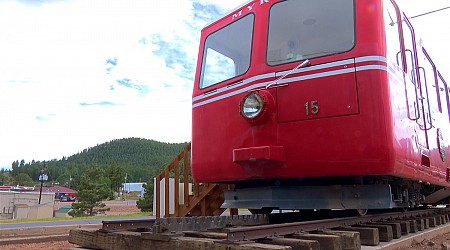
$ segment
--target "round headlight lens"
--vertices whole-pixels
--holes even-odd
[[[241,109],[242,114],[247,118],[252,119],[258,116],[261,112],[263,108],[263,102],[261,96],[254,92],[246,96],[243,101]]]

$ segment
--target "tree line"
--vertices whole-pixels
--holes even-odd
[[[166,143],[140,138],[126,138],[114,140],[89,148],[85,149],[78,153],[68,157],[62,157],[60,160],[38,161],[33,160],[27,163],[24,159],[12,162],[11,169],[0,169],[0,185],[13,185],[34,186],[39,184],[39,175],[43,172],[48,175],[49,179],[46,183],[47,186],[56,185],[66,186],[75,189],[80,185],[82,174],[93,168],[100,168],[111,182],[110,186],[112,191],[116,191],[118,186],[123,183],[125,174],[128,182],[146,182],[152,179],[181,151],[187,143]]]

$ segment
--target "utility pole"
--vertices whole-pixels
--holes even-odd
[[[44,164],[42,168],[41,169],[41,174],[39,176],[39,180],[41,183],[40,188],[39,199],[38,204],[42,204],[41,203],[42,190],[44,181],[47,181],[48,179],[48,177],[44,172],[46,168],[45,162],[44,160]]]
[[[127,173],[126,173],[124,186],[123,189],[123,194],[122,192],[123,196],[124,201],[125,199],[125,192],[127,192],[126,186],[127,184]]]

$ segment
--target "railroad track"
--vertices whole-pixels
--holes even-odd
[[[75,229],[70,231],[69,241],[84,247],[102,249],[236,249],[244,250],[265,249],[309,249],[346,250],[361,249],[361,246],[377,246],[384,242],[390,242],[416,232],[429,230],[445,224],[449,221],[450,209],[431,209],[394,213],[384,213],[368,215],[361,217],[319,218],[308,219],[304,217],[312,217],[308,214],[302,217],[302,213],[288,214],[273,214],[269,216],[260,215],[256,216],[210,217],[167,218],[150,220],[124,220],[104,221],[101,230]]]

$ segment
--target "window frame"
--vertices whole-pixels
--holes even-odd
[[[256,18],[255,13],[251,12],[232,22],[222,27],[207,35],[203,41],[201,67],[198,82],[198,89],[203,90],[222,83],[234,78],[244,75],[248,72],[252,64],[253,50],[255,35],[254,37],[255,25]],[[209,38],[214,35],[236,23],[243,20],[248,16],[252,16],[252,21],[251,34],[249,56],[249,63],[247,67],[242,74],[237,74],[232,77],[222,80],[206,86],[203,86],[203,82],[205,73],[205,69],[207,53],[207,49],[211,47],[206,46]]]
[[[353,50],[357,43],[356,30],[357,30],[356,23],[356,0],[351,0],[353,9],[352,11],[353,13],[353,27],[352,25],[353,31],[353,44],[348,50],[337,52],[327,54],[323,54],[315,56],[309,57],[305,57],[300,59],[288,60],[282,60],[286,62],[284,62],[275,64],[271,64],[269,60],[269,53],[270,55],[269,49],[270,35],[271,15],[273,8],[280,4],[284,3],[282,2],[286,2],[289,0],[283,0],[285,1],[281,1],[277,2],[270,7],[268,14],[267,31],[266,42],[265,61],[266,65],[270,66],[271,67],[276,67],[281,65],[285,65],[291,63],[299,62],[308,59],[320,58],[322,57],[329,56],[346,53],[352,50]]]
[[[450,88],[447,83],[444,79],[439,70],[438,69],[437,74],[439,79],[438,78],[438,82],[440,80],[443,83],[444,87],[443,85],[446,94],[447,106],[448,116],[449,122],[450,124]]]
[[[427,51],[424,47],[422,47],[422,51],[425,57],[431,65],[433,69],[433,72],[435,88],[436,95],[438,107],[438,110],[441,114],[443,111],[442,106],[440,93],[439,88],[439,83],[436,66],[433,61],[429,55]]]

